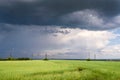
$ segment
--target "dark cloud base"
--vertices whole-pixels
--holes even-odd
[[[69,24],[71,23],[65,24],[59,20],[60,17],[67,14],[77,11],[88,9],[91,9],[99,11],[104,16],[107,18],[109,18],[119,14],[120,12],[120,7],[119,0],[39,0],[31,1],[31,2],[23,0],[22,1],[18,0],[19,1],[13,0],[8,1],[6,0],[1,0],[0,7],[0,23],[14,24],[25,25],[64,25],[69,27],[73,27],[74,28],[73,26],[68,26],[71,25],[75,25],[75,27],[78,27],[83,28],[85,27],[77,26],[74,24]],[[86,27],[85,28],[86,30]]]

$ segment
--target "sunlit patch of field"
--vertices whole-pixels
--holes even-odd
[[[0,80],[120,80],[120,62],[100,61],[88,61],[70,60],[51,60],[47,61],[39,60],[32,60],[30,61],[0,61]]]

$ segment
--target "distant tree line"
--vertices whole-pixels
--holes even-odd
[[[4,61],[11,60],[30,60],[32,59],[27,57],[15,58],[10,57],[8,58],[0,58],[0,61]]]

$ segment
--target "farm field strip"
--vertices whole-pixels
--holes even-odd
[[[32,60],[28,61],[0,61],[0,80],[120,80],[120,76],[119,78],[120,72],[120,62],[104,61],[88,61],[70,60],[50,60],[46,61],[40,60]]]

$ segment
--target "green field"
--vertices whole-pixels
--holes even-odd
[[[120,62],[100,61],[88,61],[70,60],[51,60],[47,61],[37,60],[32,60],[30,61],[0,61],[0,80],[120,80]]]

